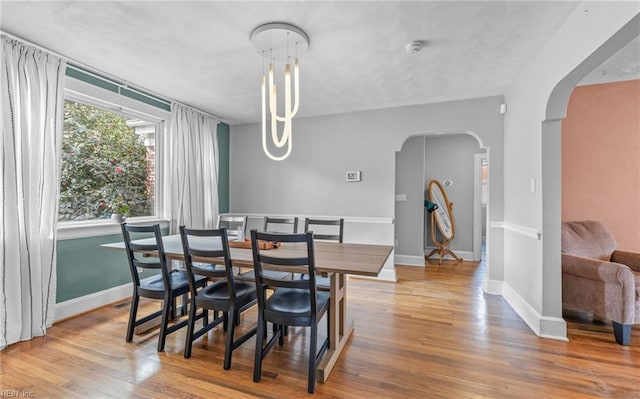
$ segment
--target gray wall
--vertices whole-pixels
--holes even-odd
[[[456,233],[454,240],[449,247],[456,252],[464,251],[467,258],[473,249],[474,154],[482,151],[476,138],[467,134],[451,134],[447,135],[409,137],[397,155],[396,168],[396,195],[406,196],[406,200],[396,197],[396,255],[418,257],[423,257],[425,247],[433,247],[430,234],[430,219],[424,210],[424,201],[428,184],[433,179],[438,180],[442,183],[446,179],[451,179],[453,186],[445,188],[450,201],[454,204],[453,209]]]
[[[480,151],[477,140],[469,135],[464,135],[433,136],[426,139],[425,185],[434,179],[443,183],[447,178],[454,183],[449,187],[445,187],[446,194],[453,205],[452,211],[455,223],[455,238],[448,247],[454,251],[473,252],[473,211],[474,189],[474,154]],[[429,237],[429,246],[433,246]]]
[[[425,164],[425,136],[410,137],[404,144],[401,151],[396,154],[396,196],[403,196],[403,198],[396,197],[395,210],[396,223],[395,227],[396,255],[424,256],[424,203],[425,185],[424,181]]]
[[[289,158],[281,162],[271,161],[263,154],[261,144],[261,127],[259,123],[230,126],[230,212],[255,214],[324,215],[351,217],[380,217],[395,218],[395,197],[396,155],[408,137],[438,133],[467,133],[475,136],[482,145],[490,148],[491,172],[489,221],[503,219],[503,172],[504,116],[500,114],[500,106],[504,101],[502,96],[491,97],[342,114],[296,119],[293,125],[293,151]],[[500,280],[503,276],[502,238],[497,236],[487,247],[490,279]],[[346,183],[345,172],[359,169],[362,173],[362,181],[358,183]]]

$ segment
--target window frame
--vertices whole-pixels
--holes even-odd
[[[155,188],[156,192],[154,210],[155,216],[136,217],[128,218],[133,222],[158,223],[163,227],[169,227],[168,212],[166,208],[168,192],[168,177],[165,166],[168,153],[165,145],[167,134],[168,125],[167,121],[170,120],[170,112],[99,87],[67,75],[65,81],[64,100],[68,100],[82,103],[111,111],[117,113],[143,119],[156,124],[155,151]],[[109,219],[94,219],[81,221],[59,221],[57,227],[57,239],[70,239],[121,233],[120,226]]]

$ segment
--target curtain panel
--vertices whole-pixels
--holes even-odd
[[[63,100],[65,61],[51,54],[2,35],[1,79],[2,111],[1,117],[2,135],[0,139],[0,166],[2,177],[2,184],[0,188],[0,350],[13,343],[45,335],[47,327],[53,324],[56,295],[56,234],[60,177],[63,118]]]
[[[171,203],[170,207],[171,233],[177,233],[178,226],[183,225],[192,228],[212,228],[216,226],[218,211],[218,168],[217,119],[186,106],[173,102],[171,115],[170,134],[170,172]]]

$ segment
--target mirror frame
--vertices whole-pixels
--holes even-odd
[[[432,241],[436,247],[427,255],[425,255],[425,260],[435,254],[439,255],[439,264],[441,264],[442,260],[445,255],[449,255],[459,262],[464,260],[457,256],[452,250],[447,248],[448,244],[455,238],[455,224],[452,209],[453,204],[449,200],[448,196],[441,183],[437,180],[431,180],[428,185],[429,201],[437,205],[437,208],[431,212],[431,235]],[[438,241],[436,237],[436,225],[443,239],[442,241]]]
[[[455,233],[455,228],[452,210],[452,205],[449,200],[446,192],[440,182],[436,180],[432,180],[429,184],[428,188],[429,196],[429,200],[439,206],[434,212],[436,224],[441,235],[447,241],[453,240]]]

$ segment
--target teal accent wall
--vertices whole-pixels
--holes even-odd
[[[221,213],[225,213],[229,212],[229,178],[230,130],[229,124],[219,123],[217,130],[218,137],[219,157],[218,195],[219,211]]]
[[[56,303],[58,303],[118,286],[130,282],[131,278],[125,251],[120,251],[100,248],[101,244],[123,241],[122,235],[118,234],[67,240],[57,240],[57,284]]]
[[[123,238],[121,234],[99,236],[57,241],[57,282],[56,303],[62,302],[119,286],[132,281],[125,250],[120,250],[101,248],[100,245],[117,242],[122,242]],[[153,272],[146,271],[140,277],[152,276]],[[168,229],[163,229],[162,234],[168,234]]]

